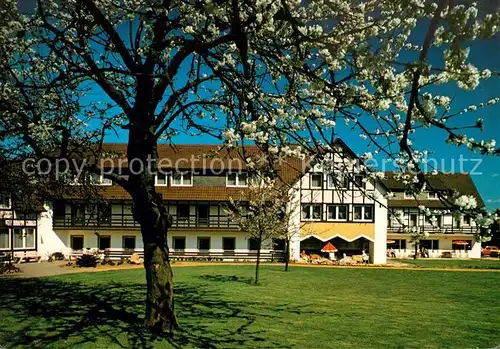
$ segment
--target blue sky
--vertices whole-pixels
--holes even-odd
[[[451,172],[459,172],[462,165],[464,171],[470,173],[488,208],[493,209],[500,207],[500,158],[496,156],[484,156],[474,153],[463,147],[452,146],[445,143],[446,135],[443,130],[434,129],[419,130],[415,138],[415,145],[420,149],[429,151],[429,157],[436,160],[440,171]],[[458,89],[455,84],[450,84],[439,86],[436,92],[455,97],[452,106],[453,110],[460,110],[474,104],[485,102],[492,98],[500,96],[500,79],[492,78],[483,82],[472,92]],[[467,133],[477,139],[487,140],[496,139],[500,142],[500,103],[461,116],[462,120],[466,120],[472,123],[478,118],[482,118],[484,122],[484,131],[471,130]],[[500,39],[493,42],[482,42],[475,44],[470,56],[471,62],[481,69],[487,68],[493,71],[500,71]],[[349,131],[346,127],[338,130],[342,139],[356,152],[360,154],[367,151],[367,141],[360,138],[358,131]],[[173,139],[177,143],[203,144],[217,142],[213,138],[206,136],[191,137],[187,135],[179,135]],[[106,140],[111,142],[127,142],[127,135],[125,131],[118,136],[110,134]],[[107,99],[98,88],[89,99]],[[432,53],[429,61],[433,63]]]
[[[500,208],[500,158],[472,153],[464,147],[456,147],[445,143],[446,135],[441,129],[428,129],[418,131],[414,139],[416,148],[430,151],[429,157],[437,160],[439,170],[447,172],[458,172],[461,158],[465,172],[475,171],[471,175],[486,204],[489,209]],[[460,110],[474,104],[485,102],[492,98],[500,97],[500,78],[492,78],[482,82],[475,90],[471,92],[458,89],[455,84],[441,85],[432,92],[454,97],[452,110]],[[482,118],[484,122],[484,132],[476,130],[468,132],[469,136],[483,140],[497,139],[500,145],[499,133],[500,127],[500,103],[471,113],[464,114],[461,120],[468,120],[472,125],[477,118]],[[493,71],[500,72],[500,37],[493,41],[474,43],[469,57],[471,62],[481,70],[487,68]],[[351,131],[345,127],[337,127],[340,136],[358,155],[367,151],[367,141],[360,138],[358,131]],[[184,134],[173,138],[176,143],[204,144],[218,142],[209,136],[203,136],[191,137]],[[97,100],[104,101],[109,100],[97,86],[88,96],[88,100]],[[109,142],[127,142],[127,134],[124,130],[120,135],[111,134],[105,139]],[[439,54],[431,50],[429,60],[432,65],[441,65],[441,59]],[[416,33],[417,38],[424,34]]]

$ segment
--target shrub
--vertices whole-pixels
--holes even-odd
[[[63,253],[60,252],[56,252],[51,255],[52,260],[55,260],[59,261],[64,260],[65,257]]]
[[[77,258],[76,263],[77,267],[96,267],[99,260],[98,256],[94,254],[83,254],[82,256]]]
[[[7,263],[1,263],[0,266],[0,275],[3,274],[12,274],[20,272],[20,269],[16,267],[13,263],[9,262]]]

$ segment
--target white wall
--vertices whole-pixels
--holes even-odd
[[[64,240],[53,230],[53,212],[51,203],[47,203],[43,206],[45,207],[45,212],[40,212],[37,224],[38,237],[37,235],[38,252],[42,257],[43,259],[47,259],[52,253],[57,252],[61,252],[66,254],[70,251],[66,246]]]

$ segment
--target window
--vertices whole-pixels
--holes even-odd
[[[428,199],[438,199],[438,197],[437,192],[433,192],[435,191],[431,192],[428,192]]]
[[[463,219],[463,221],[464,225],[468,225],[470,226],[472,222],[472,219],[470,215],[465,215]]]
[[[85,205],[83,204],[75,204],[71,206],[72,224],[75,225],[84,225],[85,219]]]
[[[387,244],[387,248],[389,249],[392,248],[396,250],[405,250],[406,248],[406,239],[394,239],[393,242]]]
[[[190,206],[187,204],[178,204],[177,207],[177,219],[180,220],[185,220],[189,219],[190,213]]]
[[[159,170],[156,175],[155,178],[155,182],[157,186],[164,186],[168,185],[168,174],[161,170]]]
[[[327,177],[327,185],[329,189],[338,188],[344,188],[342,189],[348,188],[348,184],[349,182],[347,177],[339,173],[334,173],[336,174],[329,174]]]
[[[347,205],[328,205],[327,208],[327,219],[330,220],[347,220]]]
[[[108,179],[109,178],[104,178],[103,174],[91,173],[90,176],[90,180],[92,184],[97,185],[112,185],[112,180]]]
[[[302,205],[302,219],[305,220],[321,220],[322,214],[322,205],[318,204],[308,204],[310,205],[305,204],[307,205]]]
[[[354,220],[365,221],[373,221],[374,212],[373,211],[374,207],[370,205],[355,205],[354,208]]]
[[[101,203],[97,205],[97,220],[99,225],[110,225],[111,223],[111,217],[112,213],[111,210],[111,205],[108,203]]]
[[[23,231],[25,231],[25,248],[34,248],[35,246],[35,229],[33,228],[27,228]]]
[[[55,201],[53,205],[53,213],[54,217],[64,217],[65,215],[66,204],[62,201]]]
[[[410,227],[414,227],[417,226],[418,216],[417,214],[410,214],[409,219],[410,217],[409,223]]]
[[[244,187],[248,186],[248,177],[247,173],[228,173],[227,175],[226,182],[226,186],[231,187],[235,187],[233,186],[240,187]]]
[[[174,250],[184,250],[186,247],[186,238],[184,237],[173,237],[173,246]]]
[[[429,250],[438,250],[439,248],[439,240],[420,240],[419,242],[419,246]]]
[[[392,214],[387,214],[387,225],[389,228],[392,227]]]
[[[236,238],[232,237],[224,237],[223,240],[223,250],[226,251],[233,251],[235,250],[235,246]]]
[[[405,191],[404,194],[404,199],[413,199],[414,197],[412,193],[408,191]]]
[[[323,177],[321,173],[312,173],[310,177],[311,179],[311,183],[310,187],[313,188],[319,189],[323,187],[322,186]]]
[[[257,239],[253,238],[249,238],[248,241],[248,249],[251,250],[259,250],[259,247]]]
[[[440,215],[433,215],[431,216],[426,216],[426,221],[427,225],[430,225],[440,227],[442,226],[442,216]]]
[[[14,238],[14,248],[22,248],[23,246],[23,232],[21,228],[15,228],[14,230],[13,228]]]
[[[5,221],[1,220],[0,223],[0,249],[6,249],[10,247],[9,234],[9,230],[7,226],[5,225]]]
[[[198,237],[198,250],[210,250],[211,246],[211,241],[210,237]]]
[[[82,236],[71,236],[71,238],[70,245],[73,250],[83,250],[84,241],[84,237]]]
[[[134,236],[123,236],[122,241],[122,247],[125,249],[135,249],[136,247],[136,237]]]
[[[366,187],[366,183],[364,181],[364,177],[361,175],[355,175],[354,178],[353,185],[353,189],[363,189]]]
[[[172,186],[192,186],[192,174],[189,172],[174,172],[172,175]]]
[[[0,208],[8,209],[11,208],[11,198],[10,194],[0,193]]]
[[[99,235],[98,238],[98,246],[99,250],[103,250],[108,249],[111,247],[111,237],[109,236],[103,236]]]
[[[209,220],[209,207],[208,205],[200,204],[196,206],[197,218],[197,223],[201,225],[205,225],[208,224]]]

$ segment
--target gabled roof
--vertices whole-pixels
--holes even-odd
[[[424,175],[432,190],[436,191],[457,192],[461,195],[470,195],[475,198],[479,207],[484,207],[485,205],[470,175],[465,173],[445,173],[431,174],[429,173]],[[389,205],[396,207],[415,207],[419,205],[423,205],[430,208],[441,208],[447,206],[439,200],[419,200],[417,204],[417,200],[408,199],[400,200],[396,199],[394,200],[389,200]],[[396,179],[398,172],[386,171],[383,181],[389,190],[396,192],[406,190],[406,187],[403,182]]]

